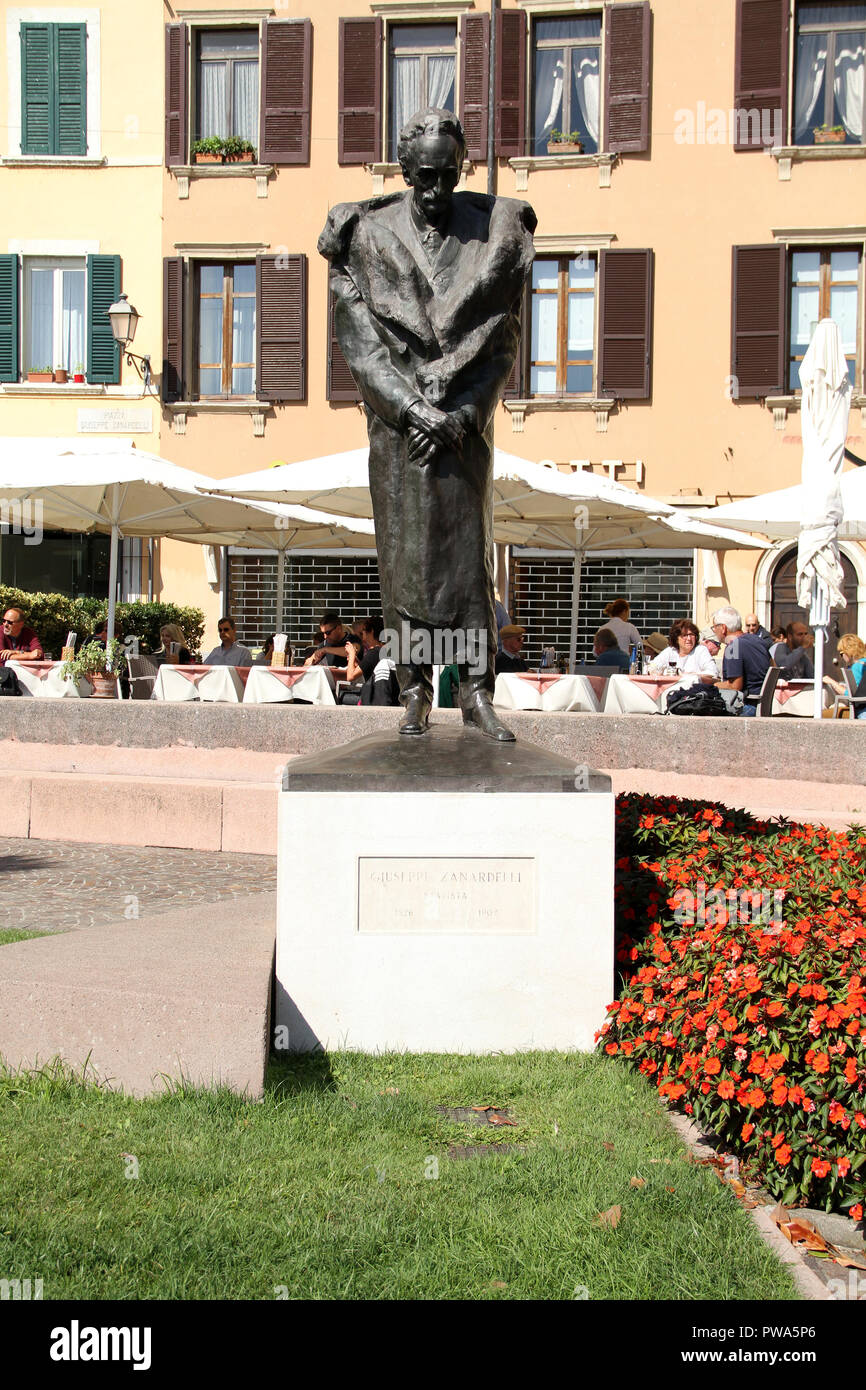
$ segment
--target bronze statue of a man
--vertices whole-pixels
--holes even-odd
[[[437,633],[461,634],[467,639],[458,658],[459,700],[465,722],[498,741],[514,740],[492,706],[496,644],[493,567],[492,500],[493,414],[518,350],[520,299],[533,257],[534,212],[527,203],[468,192],[455,193],[466,151],[463,130],[453,113],[431,108],[417,113],[402,130],[397,153],[409,192],[333,207],[319,242],[320,253],[330,261],[337,337],[367,410],[369,440],[369,471],[386,627],[413,638],[401,648],[398,671],[404,713],[401,734],[424,734],[432,701],[431,662],[437,659]]]

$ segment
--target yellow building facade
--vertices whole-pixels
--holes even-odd
[[[0,170],[7,256],[17,255],[26,317],[28,257],[101,254],[121,254],[123,285],[143,316],[136,348],[154,356],[161,396],[141,400],[141,382],[125,365],[119,382],[65,387],[3,381],[1,434],[79,435],[79,413],[96,401],[151,410],[153,428],[135,441],[179,464],[218,477],[363,446],[366,421],[331,333],[326,266],[315,247],[330,206],[402,190],[394,133],[416,104],[454,105],[470,137],[464,187],[529,200],[538,214],[537,261],[525,303],[522,359],[496,416],[496,445],[510,453],[601,473],[666,501],[705,506],[799,482],[801,446],[796,368],[816,319],[831,313],[842,329],[854,386],[848,449],[863,457],[866,212],[862,83],[866,6],[777,0],[616,0],[597,4],[576,0],[345,0],[190,8],[113,0],[99,8],[5,9],[6,71],[13,73],[23,24],[87,25],[87,154],[33,154],[22,151],[22,91],[10,88],[7,151]],[[658,555],[655,573],[634,570],[625,538],[620,567],[599,560],[597,604],[630,588],[657,595],[654,625],[687,608],[701,624],[727,598],[768,623],[791,612],[790,547],[690,559]],[[205,607],[210,639],[221,605],[245,603],[228,556],[210,580],[199,548],[163,541],[153,575],[156,595]],[[540,640],[548,636],[560,578],[544,593],[545,556],[514,557],[512,601]],[[858,545],[844,545],[851,608],[843,624],[866,630],[866,558]],[[239,151],[214,163],[199,142],[233,140]],[[259,594],[248,627],[268,625]]]

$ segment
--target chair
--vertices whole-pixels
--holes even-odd
[[[762,685],[757,705],[757,717],[770,717],[772,713],[773,701],[777,685],[782,673],[781,668],[770,666],[766,673]]]
[[[161,663],[151,657],[138,656],[127,658],[130,690],[130,698],[134,700],[145,700],[150,699],[158,672]]]
[[[855,681],[852,668],[843,668],[842,673],[847,689],[846,693],[840,694],[834,691],[833,719],[839,717],[839,708],[848,710],[849,718],[856,718],[859,712],[866,708],[866,691],[857,695],[860,688]]]

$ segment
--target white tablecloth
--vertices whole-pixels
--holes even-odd
[[[603,708],[604,714],[629,714],[633,713],[660,714],[666,712],[666,695],[671,688],[679,683],[680,677],[665,677],[631,676],[624,673],[609,677]]]
[[[503,673],[497,676],[493,699],[494,703],[504,709],[570,712],[599,712],[607,679],[582,676],[527,673]]]
[[[789,681],[784,689],[777,686],[774,696],[772,708],[772,716],[790,716],[811,718],[814,714],[814,682],[810,680]],[[832,702],[833,697],[829,689],[825,686],[823,692],[822,708],[828,707]]]
[[[244,704],[282,702],[299,700],[318,705],[334,705],[334,679],[346,676],[344,671],[318,665],[310,668],[283,668],[251,667],[243,699]]]
[[[76,683],[70,679],[63,680],[61,673],[62,662],[35,662],[31,663],[10,661],[6,663],[18,678],[23,694],[38,698],[74,698],[91,696],[92,688],[90,682],[83,678]]]
[[[243,669],[226,666],[184,666],[165,664],[159,667],[151,699],[173,702],[201,701],[241,703],[244,691],[244,677],[250,668]]]

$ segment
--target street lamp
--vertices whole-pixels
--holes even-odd
[[[130,304],[126,294],[121,294],[120,298],[106,312],[110,320],[113,336],[125,354],[127,365],[135,366],[147,392],[151,382],[151,360],[149,355],[139,356],[129,351],[129,346],[134,339],[137,326],[140,316],[134,306]]]

